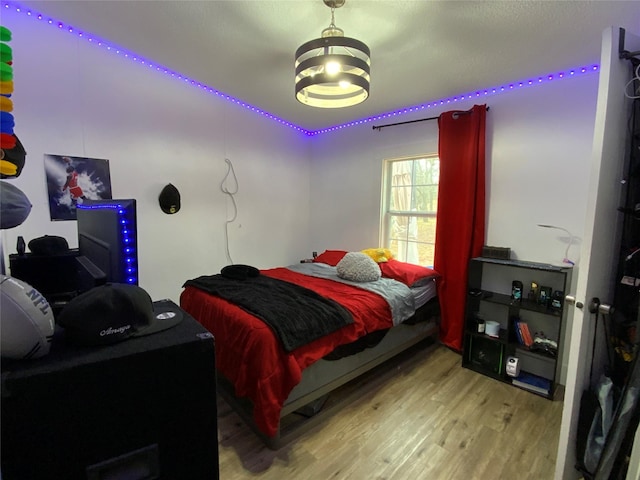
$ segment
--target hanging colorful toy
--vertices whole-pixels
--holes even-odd
[[[4,26],[0,26],[0,178],[9,178],[19,176],[25,161],[25,151],[14,131],[15,126],[15,122],[13,114],[13,102],[11,98],[14,89],[13,76],[13,65],[12,48],[6,43],[11,41],[12,34],[10,30]]]
[[[11,48],[6,42],[11,41],[11,31],[4,26],[0,26],[0,95],[2,99],[0,105],[0,132],[2,136],[0,139],[2,149],[15,147],[15,142],[11,143],[11,139],[14,133],[14,121],[12,113],[13,107],[11,96],[13,92],[13,81],[12,52]]]
[[[13,114],[13,105],[11,97],[13,90],[13,83],[12,50],[5,42],[11,41],[11,31],[5,27],[0,26],[0,178],[14,178],[19,176],[24,165],[26,153],[20,141],[14,133],[15,124]],[[13,228],[23,223],[29,214],[32,206],[27,197],[22,191],[10,183],[2,181],[0,185],[0,229],[6,229]]]

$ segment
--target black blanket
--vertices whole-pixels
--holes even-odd
[[[238,306],[263,321],[273,329],[287,352],[294,350],[353,322],[351,314],[338,303],[301,286],[262,275],[242,280],[232,279],[219,275],[203,276],[185,282],[184,286],[191,286],[222,298]]]

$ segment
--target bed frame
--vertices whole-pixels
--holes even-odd
[[[424,341],[431,340],[433,344],[437,336],[439,325],[439,310],[437,297],[416,311],[415,315],[404,323],[389,330],[379,343],[358,353],[335,360],[319,360],[303,371],[301,382],[291,392],[282,409],[278,431],[274,437],[267,437],[253,422],[253,405],[249,399],[235,397],[233,384],[218,372],[218,391],[224,399],[240,416],[269,449],[277,450],[294,438],[314,427],[330,414],[345,403],[345,397],[338,402],[329,400],[329,394],[390,359]]]

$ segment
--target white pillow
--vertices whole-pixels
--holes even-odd
[[[377,263],[369,256],[360,252],[348,252],[336,266],[338,277],[355,282],[369,282],[381,279],[381,270]]]

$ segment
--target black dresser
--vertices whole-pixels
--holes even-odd
[[[185,312],[183,321],[171,329],[104,347],[77,347],[66,343],[63,329],[56,330],[50,353],[41,359],[26,361],[2,360],[1,439],[1,476],[3,480],[45,479],[66,480],[110,480],[122,478],[134,480],[167,479],[213,480],[219,478],[216,406],[215,353],[213,336]]]

